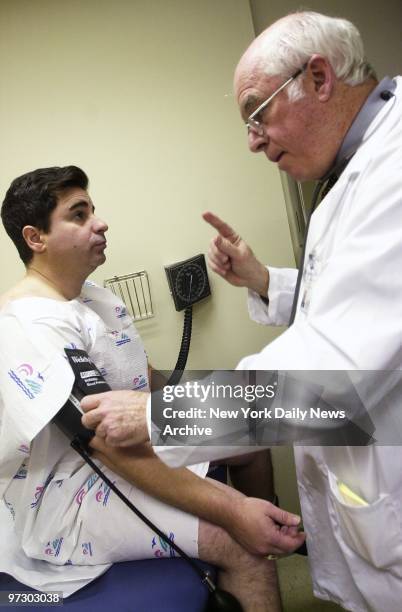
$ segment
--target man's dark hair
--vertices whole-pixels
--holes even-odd
[[[4,227],[7,233],[13,241],[24,264],[30,263],[33,253],[27,244],[22,234],[24,226],[31,225],[45,232],[50,230],[50,216],[57,204],[58,198],[64,190],[73,187],[78,187],[87,191],[88,183],[88,178],[82,170],[75,166],[41,168],[25,174],[15,179],[11,184],[7,192],[1,208],[1,216]]]

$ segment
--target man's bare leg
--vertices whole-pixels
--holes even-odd
[[[264,557],[249,553],[239,544],[223,529],[204,521],[200,521],[198,546],[200,559],[207,561],[219,567],[218,584],[221,588],[230,592],[238,598],[246,612],[280,612],[282,608],[275,561],[269,561]],[[243,497],[242,493],[232,488],[227,487],[218,481],[207,479],[218,488],[225,488],[228,495],[234,498]]]
[[[200,559],[211,563],[219,567],[218,582],[219,587],[233,594],[241,603],[245,612],[280,612],[282,608],[278,586],[276,570],[274,562],[247,552],[221,528],[204,521],[200,521],[198,546]]]

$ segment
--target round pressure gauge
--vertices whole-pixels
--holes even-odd
[[[199,265],[195,263],[190,263],[179,270],[175,280],[175,288],[178,296],[185,302],[192,302],[198,299],[203,293],[206,282],[206,277],[205,273]]]
[[[187,260],[165,267],[165,269],[171,291],[175,304],[176,310],[181,310],[202,299],[210,295],[210,289],[204,255],[201,254]]]

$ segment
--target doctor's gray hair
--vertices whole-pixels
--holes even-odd
[[[359,31],[350,21],[340,18],[331,17],[311,11],[293,13],[276,22],[269,30],[266,35],[262,34],[261,41],[256,50],[259,57],[258,62],[259,67],[268,75],[280,75],[287,78],[306,63],[314,53],[325,56],[330,63],[338,79],[351,86],[358,85],[371,78],[376,78],[375,72],[364,56],[364,47]],[[289,99],[297,99],[303,95],[300,77],[294,81],[287,89]]]

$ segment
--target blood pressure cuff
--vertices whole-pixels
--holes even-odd
[[[80,402],[83,397],[87,395],[105,392],[111,389],[96,366],[84,350],[65,348],[66,357],[74,373],[75,378],[72,390],[67,401],[52,420],[70,440],[77,438],[86,446],[95,434],[95,432],[84,427],[81,421],[82,414],[84,414],[80,406]]]

